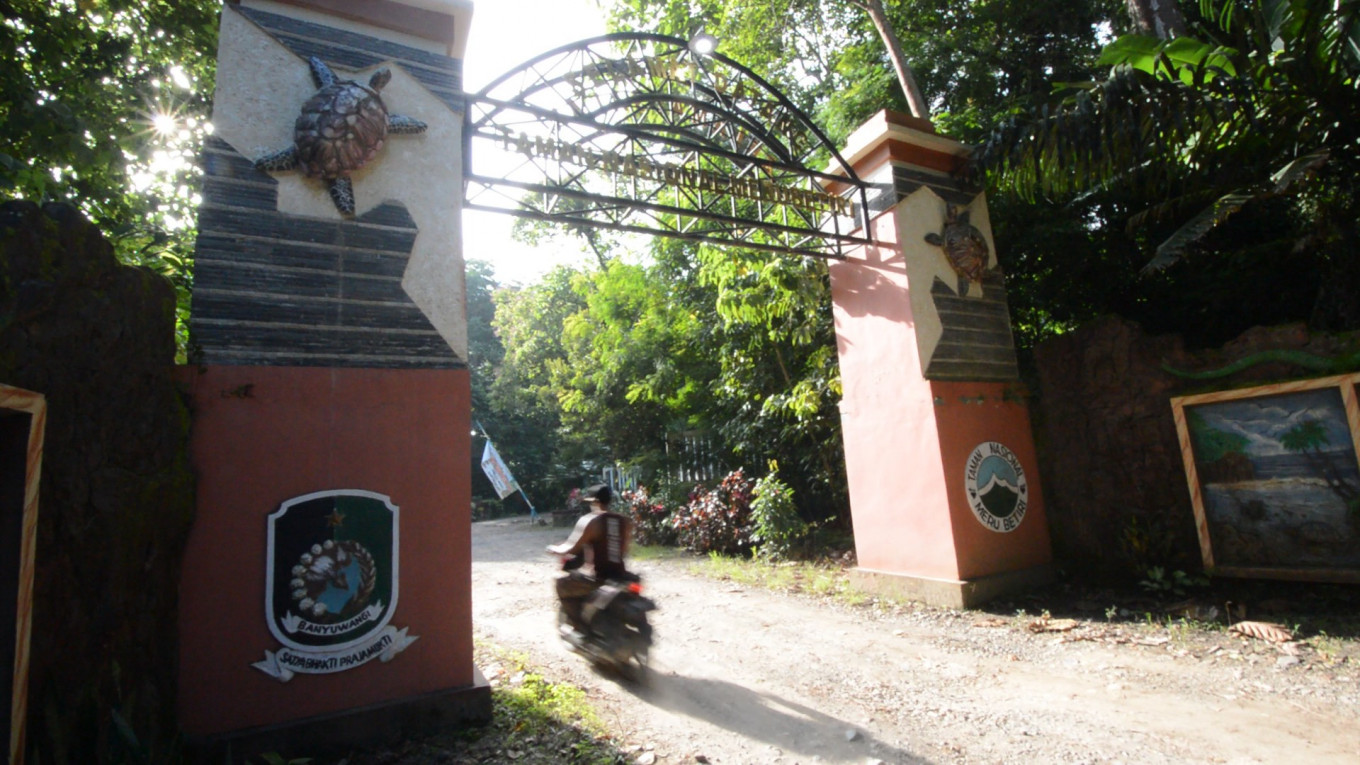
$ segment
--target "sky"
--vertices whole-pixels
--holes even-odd
[[[1313,420],[1323,423],[1328,439],[1323,451],[1341,450],[1346,451],[1352,448],[1345,409],[1338,391],[1334,388],[1267,397],[1259,400],[1221,402],[1202,406],[1197,409],[1208,426],[1243,436],[1247,441],[1245,451],[1252,456],[1269,456],[1289,453],[1280,442],[1284,434],[1304,421]]]
[[[465,92],[474,93],[497,77],[539,54],[568,43],[604,34],[604,13],[589,0],[474,0],[474,11],[463,66]],[[504,284],[533,282],[556,265],[595,262],[577,242],[569,237],[555,237],[535,248],[513,241],[510,232],[516,218],[501,214],[465,211],[463,215],[463,253],[465,259],[489,261],[494,265],[497,280]]]

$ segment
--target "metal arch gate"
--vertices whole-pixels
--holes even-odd
[[[844,259],[844,248],[872,243],[855,231],[866,232],[867,187],[818,127],[784,95],[749,69],[720,54],[697,52],[692,42],[656,34],[620,33],[588,39],[549,51],[508,72],[468,99],[465,121],[465,207],[569,225],[637,233],[821,258]],[[489,150],[478,153],[488,167],[473,167],[473,145]]]

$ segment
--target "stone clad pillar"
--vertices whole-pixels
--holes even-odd
[[[242,0],[223,6],[212,136],[203,150],[204,179],[191,320],[190,365],[181,371],[193,399],[192,451],[199,499],[181,582],[180,722],[190,740],[211,746],[230,742],[236,755],[273,750],[288,756],[310,755],[440,724],[490,717],[489,689],[472,664],[470,533],[470,395],[460,222],[462,186],[462,57],[472,11],[469,0]],[[328,177],[313,177],[284,161],[259,170],[254,161],[294,145],[295,128],[325,109],[332,133],[373,94],[393,117],[383,144],[370,158],[359,150],[344,161],[352,184],[353,210],[343,209]],[[358,82],[337,99],[317,89],[333,80]]]
[[[873,184],[869,198],[872,246],[861,247],[830,269],[843,391],[841,411],[858,565],[855,575],[863,586],[947,606],[968,606],[1017,588],[1037,585],[1051,579],[1051,552],[1027,407],[1019,383],[1002,276],[997,266],[984,196],[950,177],[967,149],[934,133],[928,122],[884,111],[852,135],[844,155],[859,176]]]

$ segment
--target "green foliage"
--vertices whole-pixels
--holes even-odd
[[[1052,83],[1089,79],[1088,67],[1098,53],[1094,27],[1104,20],[1124,24],[1123,3],[1116,0],[898,0],[883,5],[939,126],[958,139],[973,140],[991,125],[994,115],[1047,97]],[[815,115],[834,143],[839,143],[877,111],[885,108],[908,111],[883,43],[865,11],[853,0],[770,0],[760,3],[720,0],[612,0],[611,29],[652,31],[689,37],[701,28],[719,38],[719,51],[748,66],[789,95],[801,107]]]
[[[692,572],[710,578],[783,592],[798,593],[832,599],[847,606],[861,606],[874,600],[869,595],[853,587],[844,569],[837,566],[811,562],[777,562],[711,553],[690,567]]]
[[[696,256],[700,283],[716,291],[716,314],[723,330],[714,337],[720,344],[720,372],[715,385],[718,431],[733,453],[743,458],[772,458],[792,468],[795,493],[811,516],[823,519],[846,504],[838,406],[841,388],[830,309],[830,288],[824,261],[700,248]]]
[[[751,516],[752,483],[739,468],[725,477],[716,488],[707,490],[697,487],[688,504],[675,512],[673,521],[680,544],[691,551],[702,553],[734,554],[747,552],[751,546]]]
[[[1287,319],[1308,319],[1318,328],[1344,329],[1360,326],[1360,310],[1349,297],[1360,282],[1360,259],[1356,259],[1356,170],[1360,168],[1360,51],[1353,42],[1360,36],[1360,3],[1355,0],[1250,0],[1238,3],[1203,1],[1188,36],[1167,41],[1135,36],[1120,37],[1106,48],[1100,62],[1113,67],[1103,80],[1070,86],[1062,103],[1022,112],[1001,124],[974,158],[1004,189],[1028,199],[1124,199],[1128,205],[1119,217],[1143,241],[1144,275],[1222,252],[1236,257],[1217,259],[1202,267],[1224,288],[1238,287],[1247,275],[1235,260],[1263,259],[1276,275],[1272,284],[1311,290],[1311,302]],[[1167,275],[1190,302],[1196,287],[1181,278],[1194,269]],[[1253,307],[1275,301],[1242,300]]]
[[[1198,412],[1190,411],[1187,415],[1187,426],[1192,438],[1193,449],[1197,459],[1203,463],[1215,462],[1231,454],[1243,454],[1248,442],[1247,438],[1240,434],[1223,431],[1209,426]]]
[[[1209,583],[1208,578],[1201,576],[1192,576],[1181,570],[1168,573],[1162,566],[1153,566],[1146,572],[1146,578],[1139,582],[1140,586],[1148,592],[1159,595],[1173,595],[1184,598],[1191,589],[1207,587]]]
[[[1151,75],[1177,79],[1187,85],[1195,85],[1197,70],[1206,80],[1220,75],[1230,77],[1237,75],[1232,56],[1236,51],[1213,44],[1186,37],[1164,40],[1137,34],[1132,34],[1118,38],[1105,47],[1096,63],[1100,66],[1127,66]]]
[[[771,462],[769,473],[755,483],[751,505],[752,530],[751,537],[756,557],[766,560],[785,560],[791,555],[807,533],[808,525],[798,514],[794,501],[793,492],[778,476],[777,463]]]
[[[665,476],[676,474],[681,458],[667,447],[672,434],[699,432],[711,436],[721,462],[737,453],[760,454],[793,466],[803,483],[793,488],[813,506],[836,509],[844,506],[838,412],[839,387],[824,265],[736,258],[739,268],[728,269],[729,261],[714,254],[711,274],[686,246],[672,245],[658,249],[658,263],[645,267],[612,260],[604,270],[586,272],[559,268],[538,285],[496,293],[497,315],[493,325],[506,351],[487,398],[488,417],[483,420],[521,482],[543,481],[539,490],[559,494],[611,463],[639,468],[647,482],[665,488]],[[751,262],[762,262],[763,276],[746,270]]]
[[[560,270],[539,285],[497,295],[496,330],[507,352],[488,397],[488,426],[521,482],[559,493],[607,463],[633,466],[658,487],[677,465],[666,447],[669,434],[699,432],[712,439],[728,465],[776,458],[803,518],[848,518],[838,404],[841,394],[826,264],[819,260],[729,250],[673,240],[654,240],[648,266],[620,254],[617,240],[590,238],[600,258],[598,271]],[[936,123],[964,141],[985,134],[1000,115],[1048,98],[1054,80],[1090,80],[1097,52],[1095,25],[1124,15],[1118,0],[948,2],[944,0],[910,0],[887,8],[918,78],[936,105]],[[865,13],[849,1],[778,0],[756,5],[725,0],[617,0],[608,4],[614,28],[690,36],[701,27],[719,37],[720,51],[749,66],[813,115],[837,143],[878,109],[904,107],[881,41]],[[1067,266],[1089,241],[1088,211],[1038,213],[1028,206],[994,206],[993,226],[1024,245],[1014,250],[1024,267],[1002,260],[1022,294],[1011,298],[1022,342],[1074,325],[1122,296],[1120,282],[1097,267],[1078,277],[1098,298],[1069,288],[1074,273]],[[1111,245],[1108,260],[1130,275],[1138,268],[1132,247]]]
[[[149,267],[171,279],[177,288],[181,350],[185,344],[197,194],[197,170],[192,161],[207,126],[207,99],[213,89],[218,3],[211,0],[56,0],[11,0],[0,4],[0,71],[0,197],[71,201],[102,227],[124,262]]]
[[[1128,20],[1120,0],[973,0],[901,0],[886,4],[888,17],[933,111],[932,119],[941,132],[967,143],[985,137],[999,120],[1051,101],[1055,83],[1093,80],[1101,30],[1120,31]],[[841,146],[849,134],[880,109],[906,109],[883,44],[865,12],[850,0],[784,0],[755,4],[725,0],[613,0],[612,27],[689,36],[701,27],[719,39],[719,51],[752,68],[812,115],[834,143]],[[730,330],[735,325],[781,332],[783,338],[826,350],[821,358],[785,359],[788,377],[758,423],[741,416],[739,432],[723,434],[733,451],[746,457],[766,458],[753,444],[798,438],[797,461],[781,457],[802,507],[844,508],[845,500],[821,480],[840,482],[839,454],[823,447],[840,442],[835,403],[839,396],[826,287],[816,284],[824,266],[786,258],[689,247],[700,276],[720,291],[720,313]],[[1008,276],[1008,295],[1021,348],[1126,303],[1135,307],[1143,295],[1128,296],[1127,283],[1138,268],[1136,244],[1125,240],[1120,220],[1099,231],[1101,256],[1092,259],[1092,221],[1112,220],[1117,211],[1042,209],[992,195],[992,222],[1001,263]],[[753,361],[742,353],[723,357],[747,369],[777,358],[768,347]],[[789,283],[786,271],[805,270],[809,283]],[[683,245],[665,245],[668,254],[688,248]]]
[[[615,261],[604,270],[578,276],[573,285],[585,308],[563,320],[562,337],[566,363],[554,373],[565,431],[588,434],[601,445],[604,459],[654,469],[662,465],[666,434],[671,425],[686,425],[703,414],[711,395],[703,381],[711,376],[716,364],[692,339],[705,333],[698,315],[670,297],[671,286],[647,268]]]
[[[494,707],[491,725],[487,728],[468,732],[468,736],[479,739],[481,745],[472,747],[469,755],[486,754],[486,759],[476,758],[476,762],[504,762],[532,752],[540,752],[572,765],[622,765],[628,758],[609,741],[607,731],[584,691],[574,686],[550,682],[535,671],[524,656],[482,644],[477,650],[480,667],[494,663],[501,679],[493,690]]]
[[[1287,450],[1293,452],[1320,451],[1322,446],[1329,444],[1329,438],[1322,422],[1314,419],[1308,419],[1300,422],[1280,436],[1280,445]]]
[[[1167,522],[1159,516],[1131,512],[1127,514],[1128,519],[1120,535],[1121,552],[1133,570],[1143,572],[1162,567],[1177,558],[1177,535]]]
[[[546,275],[539,283],[527,287],[495,289],[492,293],[496,313],[491,325],[504,350],[500,363],[487,369],[479,367],[474,374],[491,375],[491,379],[481,378],[485,388],[474,385],[474,394],[485,389],[485,401],[474,398],[474,413],[487,415],[479,420],[493,437],[508,466],[531,497],[548,498],[564,495],[571,487],[583,485],[582,462],[600,457],[584,440],[570,441],[562,429],[560,402],[553,378],[567,364],[561,339],[563,321],[585,305],[571,285],[578,272],[560,267]]]

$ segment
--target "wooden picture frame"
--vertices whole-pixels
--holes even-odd
[[[1172,404],[1205,570],[1212,575],[1328,582],[1360,582],[1360,440],[1360,410],[1356,393],[1360,373],[1172,398]]]
[[[7,421],[17,415],[27,416],[26,428],[17,419],[18,427],[0,426],[6,440],[6,453],[22,445],[25,456],[22,473],[22,510],[19,518],[13,518],[15,508],[5,508],[5,528],[0,533],[7,546],[17,543],[17,569],[6,577],[17,576],[12,667],[9,710],[9,763],[23,762],[28,692],[28,678],[38,502],[47,408],[44,395],[0,383],[0,417]],[[7,485],[4,501],[8,504],[13,502]],[[6,550],[6,565],[13,570],[14,564],[7,559],[13,554]],[[7,609],[10,602],[7,594],[0,602]],[[0,656],[0,661],[9,661],[11,657]]]

